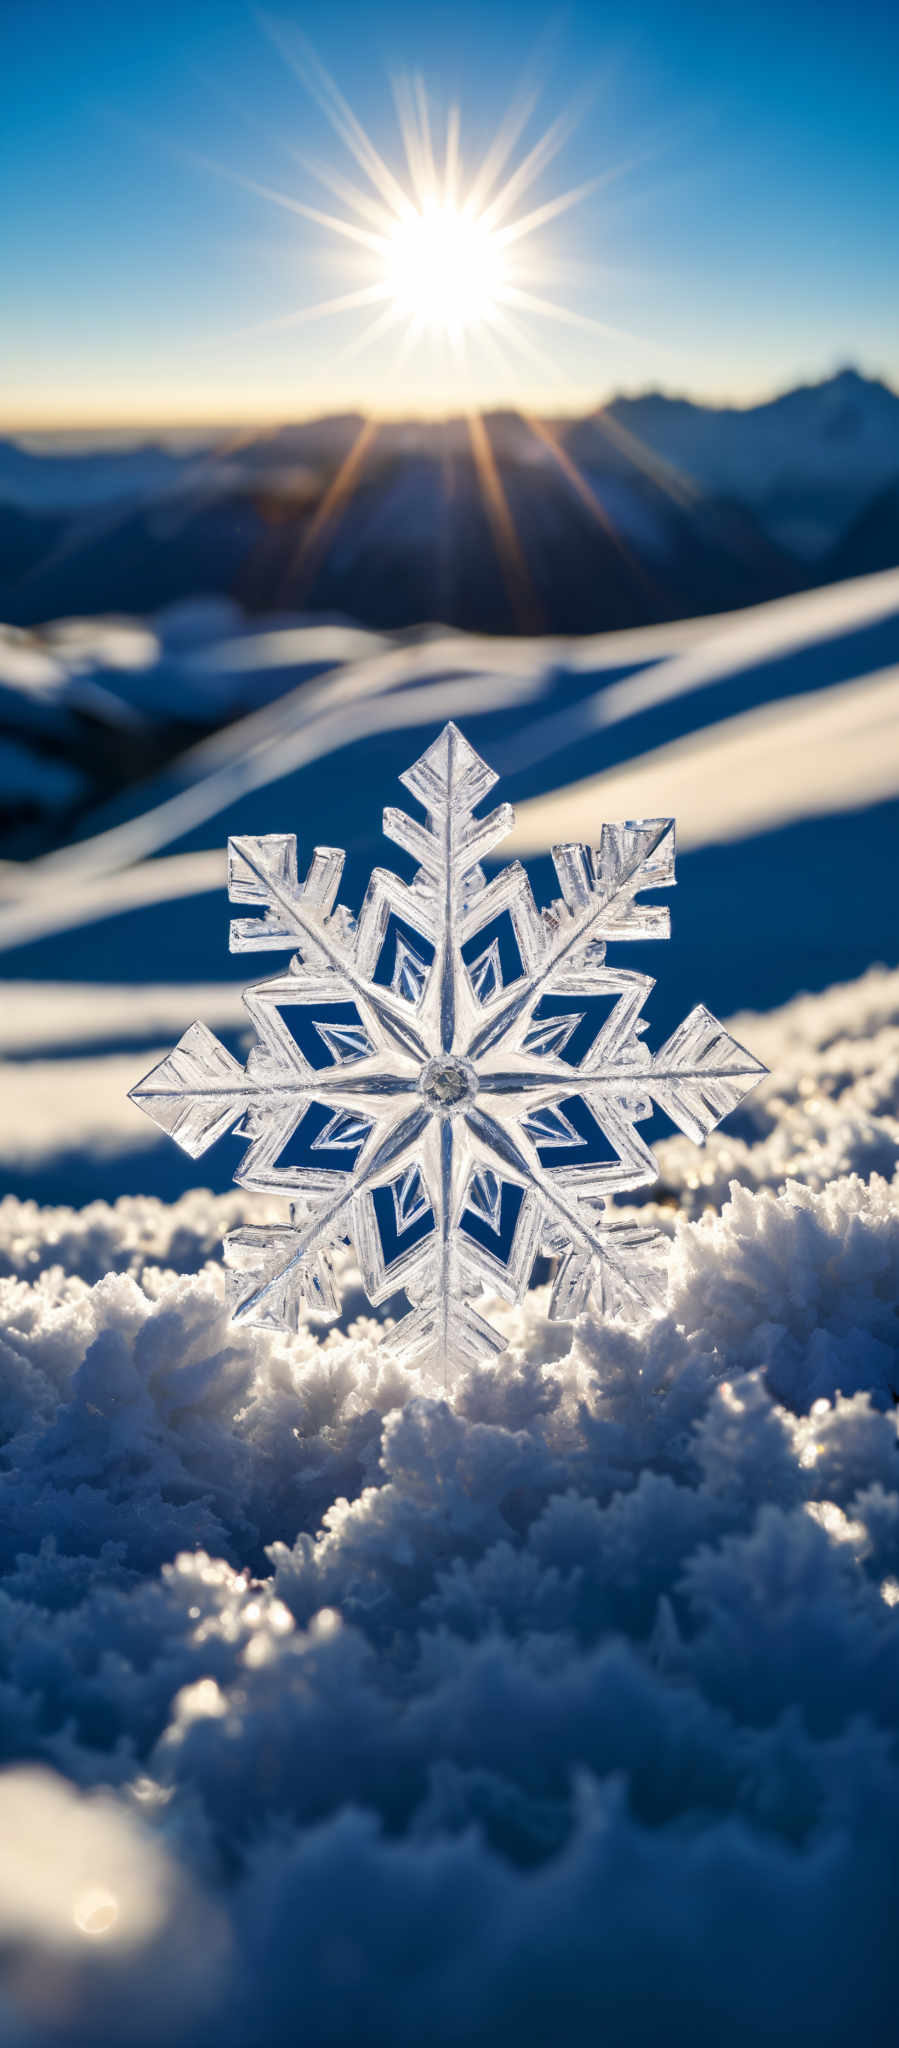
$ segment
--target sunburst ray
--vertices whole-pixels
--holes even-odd
[[[401,217],[408,212],[412,202],[379,153],[334,81],[321,64],[308,40],[295,28],[288,35],[283,25],[264,13],[259,18],[263,27],[288,64],[320,106],[334,129],[387,202]]]
[[[404,316],[404,311],[391,302],[355,336],[349,338],[336,353],[334,358],[334,362],[348,362],[363,353],[383,335],[402,323]]]
[[[460,109],[454,103],[450,108],[447,120],[443,189],[444,203],[448,208],[456,206],[460,171]]]
[[[513,615],[520,630],[529,633],[540,632],[543,623],[526,558],[503,486],[484,420],[480,414],[473,411],[466,415],[472,452],[481,495]]]
[[[391,212],[383,200],[366,192],[353,182],[313,159],[297,153],[296,160],[300,166],[316,179],[318,183],[346,206],[356,211],[362,220],[366,220],[379,234],[386,235],[395,227],[397,216]]]
[[[544,375],[554,382],[558,375],[558,368],[552,359],[512,316],[505,307],[497,307],[492,310],[485,323],[487,330],[495,336],[499,334],[508,341]]]
[[[387,286],[381,281],[325,300],[231,330],[217,337],[219,345],[250,336],[272,333],[306,325],[342,312],[361,309],[380,303],[389,295]],[[204,339],[202,346],[204,351],[208,351],[208,342]]]
[[[535,86],[521,89],[510,105],[476,173],[464,203],[466,209],[477,214],[482,210],[538,103],[539,91]]]
[[[379,431],[379,424],[371,418],[365,418],[359,432],[339,467],[303,535],[289,567],[287,578],[293,598],[297,597],[297,587],[309,586],[327,545],[356,488],[369,451]]]
[[[596,333],[604,337],[633,341],[639,338],[624,330],[613,326],[594,317],[557,304],[520,287],[509,284],[505,290],[504,297],[521,308],[565,324]]]
[[[424,177],[420,135],[409,81],[403,77],[394,77],[391,83],[398,124],[407,168],[413,191],[420,198],[424,189]]]
[[[580,203],[595,190],[596,181],[591,179],[563,193],[495,231],[496,242],[501,247],[507,247],[528,236]]]
[[[569,110],[559,115],[516,168],[500,191],[483,210],[485,220],[490,227],[500,224],[512,205],[519,200],[563,147],[577,124],[577,117]]]
[[[684,506],[695,503],[698,494],[697,487],[687,475],[660,457],[635,434],[608,412],[607,408],[600,406],[593,415],[594,422],[618,450],[675,502]]]
[[[523,416],[532,434],[547,450],[582,504],[635,573],[645,580],[640,564],[617,529],[589,481],[564,447],[549,424],[528,413]]]
[[[415,81],[414,94],[417,111],[421,144],[422,159],[427,191],[437,191],[437,175],[427,98],[423,78],[417,74]]]

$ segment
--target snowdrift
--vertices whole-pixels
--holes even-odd
[[[426,1396],[389,1364],[349,1266],[339,1327],[289,1338],[234,1330],[225,1319],[218,1242],[248,1199],[191,1192],[170,1206],[144,1196],[54,1211],[9,1197],[0,1207],[2,1476],[0,1941],[5,1959],[0,2035],[18,2048],[143,2044],[454,2043],[638,2042],[882,2044],[893,2041],[899,1685],[899,1207],[892,1175],[899,1124],[899,975],[881,973],[739,1025],[774,1072],[702,1154],[675,1139],[665,1148],[657,1214],[673,1238],[671,1303],[659,1321],[547,1326],[541,1289],[505,1318],[510,1348],[496,1370],[470,1373],[451,1400]]]

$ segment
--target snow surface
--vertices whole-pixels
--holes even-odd
[[[655,749],[620,768],[593,776],[522,805],[510,847],[521,854],[543,852],[566,837],[590,839],[597,818],[676,817],[681,849],[738,840],[806,817],[862,808],[894,797],[899,789],[899,664],[808,695],[787,698],[721,721],[704,731]]]
[[[72,714],[86,714],[102,726],[142,729],[173,719],[205,728],[235,719],[308,678],[387,650],[390,641],[344,622],[282,616],[275,622],[248,621],[230,599],[201,597],[170,606],[149,621],[109,617],[60,619],[33,630],[0,624],[0,711],[4,721],[29,733],[64,739],[72,729]],[[16,782],[0,768],[0,793],[15,792]]]
[[[270,2048],[296,2043],[650,2043],[892,2043],[899,1790],[899,1460],[897,1454],[899,1243],[899,974],[873,970],[859,982],[735,1024],[774,1071],[704,1151],[671,1139],[654,1213],[673,1238],[671,1302],[660,1321],[549,1326],[544,1288],[515,1310],[490,1303],[510,1342],[498,1367],[468,1372],[452,1401],[424,1397],[388,1358],[349,1264],[340,1326],[290,1337],[230,1327],[224,1311],[220,1235],[262,1206],[237,1193],[49,1209],[10,1197],[0,1204],[0,1410],[3,1422],[0,1619],[0,1724],[7,1767],[0,1786],[0,2040],[19,2048],[91,2043]]]

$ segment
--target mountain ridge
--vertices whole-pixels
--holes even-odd
[[[892,566],[899,558],[892,494],[899,485],[899,397],[884,381],[845,370],[750,408],[713,407],[658,392],[624,396],[569,421],[530,420],[511,407],[484,413],[478,434],[463,414],[440,421],[367,421],[353,412],[292,424],[180,454],[146,442],[131,451],[42,454],[0,441],[0,617],[22,627],[74,613],[151,612],[196,593],[234,599],[248,610],[338,612],[378,631],[432,620],[487,633],[601,631],[756,603],[837,577]]]

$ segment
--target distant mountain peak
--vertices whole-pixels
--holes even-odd
[[[840,397],[876,394],[899,405],[899,395],[882,379],[862,372],[852,365],[846,365],[824,378],[792,386],[774,396],[742,405],[732,402],[718,402],[653,388],[637,393],[619,393],[605,404],[596,408],[593,417],[599,419],[605,413],[626,417],[636,408],[670,414],[697,415],[715,419],[749,416],[792,405],[801,400],[824,400],[833,395]]]

